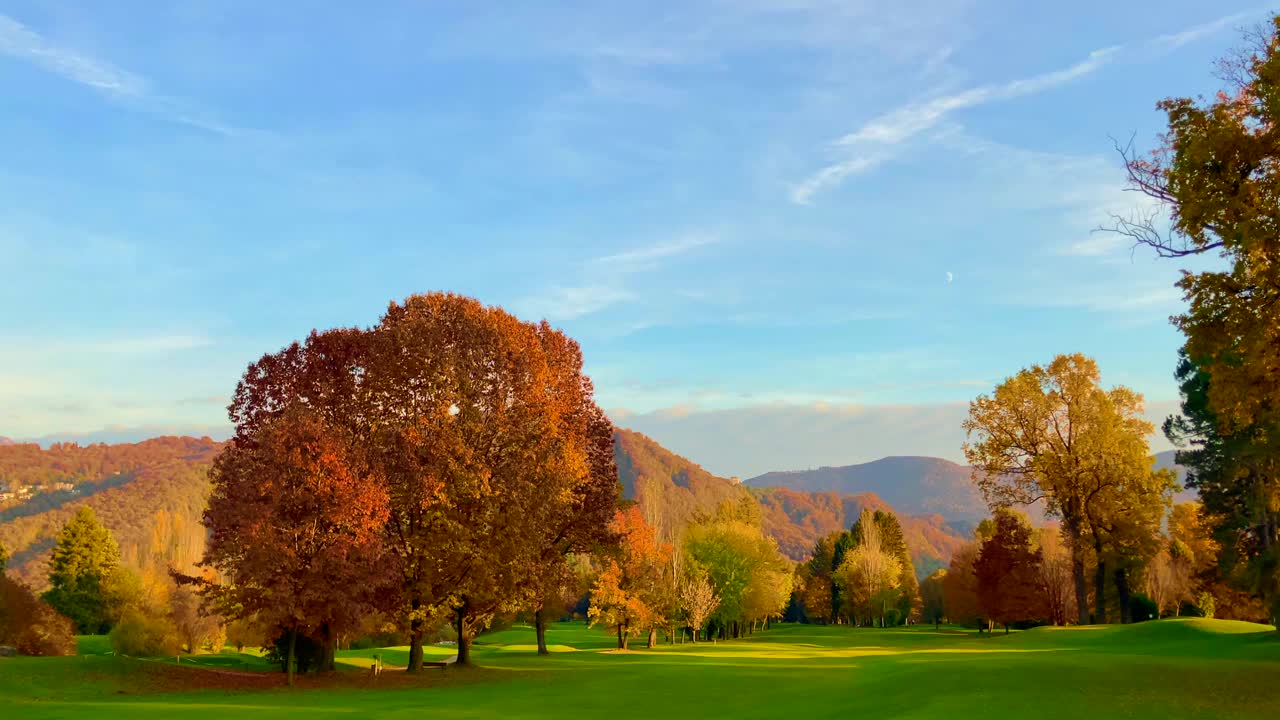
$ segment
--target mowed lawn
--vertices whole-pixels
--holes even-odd
[[[665,646],[622,654],[606,652],[613,638],[578,624],[559,624],[548,632],[555,655],[536,657],[532,630],[520,627],[481,636],[476,646],[477,669],[427,670],[419,679],[392,672],[375,681],[366,673],[370,655],[381,653],[386,663],[402,663],[406,648],[344,652],[339,659],[353,669],[334,680],[311,679],[300,689],[243,687],[235,679],[274,683],[276,677],[209,668],[262,669],[263,661],[251,655],[196,656],[178,665],[93,655],[70,658],[0,658],[0,708],[13,718],[211,718],[215,717],[404,718],[806,718],[1085,718],[1280,718],[1280,637],[1267,627],[1227,621],[1180,619],[1122,627],[1045,629],[987,637],[964,631],[909,628],[880,631],[842,627],[782,626],[730,643]],[[85,643],[84,652],[104,651],[104,644]],[[428,648],[429,655],[448,656],[447,648]],[[220,689],[195,689],[207,681]]]

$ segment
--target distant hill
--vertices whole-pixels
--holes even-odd
[[[222,444],[209,439],[162,437],[138,443],[114,445],[57,444],[46,450],[35,444],[13,444],[0,447],[0,484],[14,494],[25,488],[33,491],[0,509],[0,541],[11,554],[10,573],[40,589],[46,585],[46,562],[57,533],[80,505],[89,505],[118,539],[125,563],[138,568],[162,568],[170,564],[186,568],[202,555],[205,535],[200,521],[210,490],[207,470]]]
[[[746,480],[745,484],[755,488],[779,487],[814,492],[835,492],[841,495],[874,494],[901,512],[911,515],[940,515],[950,521],[975,522],[987,516],[987,507],[972,481],[970,468],[939,458],[911,456],[885,458],[862,464],[838,467],[824,467],[812,470],[772,472]]]
[[[761,504],[764,530],[778,542],[780,550],[791,559],[799,561],[807,558],[819,537],[851,527],[863,508],[888,510],[899,516],[917,570],[925,574],[948,563],[952,553],[969,535],[971,527],[951,525],[942,515],[932,514],[914,516],[887,502],[876,493],[813,492],[782,487],[748,489],[730,480],[713,475],[691,461],[669,451],[650,438],[639,433],[621,429],[615,432],[615,454],[624,496],[638,501],[650,522],[668,537],[674,537],[698,512],[711,513],[724,501],[740,499],[750,492]]]
[[[17,444],[13,440],[7,437],[0,436],[0,446],[5,446]]]
[[[1186,479],[1186,469],[1175,462],[1176,450],[1168,450],[1156,454],[1156,469],[1163,469],[1169,468],[1175,471],[1180,485],[1184,484]],[[1197,501],[1199,500],[1198,492],[1193,489],[1185,488],[1174,496],[1174,503]]]
[[[748,491],[733,481],[713,475],[692,461],[675,454],[641,433],[619,428],[614,433],[615,446],[614,451],[624,498],[637,500],[650,524],[657,528],[661,536],[672,540],[698,513],[711,514],[725,501],[749,497]]]

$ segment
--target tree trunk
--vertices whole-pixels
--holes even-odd
[[[1077,531],[1069,529],[1068,533],[1072,557],[1072,572],[1075,591],[1078,615],[1078,625],[1088,625],[1090,620],[1085,573],[1085,566],[1083,554],[1079,547],[1080,539]]]
[[[466,629],[466,618],[470,608],[468,599],[464,597],[456,612],[457,648],[456,665],[467,667],[472,665],[471,654],[471,638]]]
[[[625,649],[624,634],[623,628],[623,624],[619,623],[617,626],[617,649],[621,650]]]
[[[421,606],[420,602],[416,599],[411,602],[411,607],[415,614],[410,623],[409,640],[409,659],[406,672],[413,673],[419,672],[424,668],[423,637],[425,632],[423,620],[416,616],[416,611],[420,610]]]
[[[648,632],[646,648],[651,649],[655,648],[657,643],[657,631],[656,627],[651,626],[649,632]]]
[[[321,624],[322,644],[323,649],[321,662],[318,670],[321,672],[336,672],[336,647],[337,639],[330,623],[326,622]]]
[[[289,687],[294,687],[294,683],[296,664],[296,640],[297,632],[295,627],[290,630],[289,637],[289,641],[288,654],[286,662],[287,668],[287,682]]]
[[[1120,604],[1121,620],[1121,624],[1129,624],[1133,622],[1131,595],[1127,577],[1127,571],[1122,568],[1114,571],[1114,579]]]
[[[1106,573],[1106,565],[1105,561],[1101,559],[1101,544],[1099,541],[1095,546],[1098,553],[1097,565],[1094,582],[1095,598],[1095,616],[1097,624],[1107,624],[1105,597]]]
[[[696,644],[698,640],[699,628],[695,627],[690,627],[690,631],[691,643]]]
[[[628,650],[629,640],[629,621],[620,626],[619,638],[620,649],[624,650]]]
[[[535,611],[534,617],[537,642],[537,651],[539,655],[549,655],[546,642],[546,621],[543,608],[540,608]]]

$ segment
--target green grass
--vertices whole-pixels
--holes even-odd
[[[208,718],[250,714],[254,717],[433,718],[699,718],[725,716],[744,718],[983,718],[1276,718],[1280,711],[1280,635],[1261,625],[1183,618],[1123,627],[1040,629],[1004,636],[925,628],[876,630],[841,627],[782,626],[730,643],[667,646],[625,654],[603,653],[613,642],[609,635],[577,624],[551,627],[547,640],[561,650],[545,659],[535,656],[531,629],[519,627],[480,636],[474,650],[480,669],[428,670],[416,679],[392,673],[375,682],[364,672],[343,673],[338,686],[297,689],[195,689],[206,675],[191,665],[237,655],[185,657],[181,666],[91,654],[74,658],[21,658],[0,660],[0,706],[23,718]],[[340,662],[362,671],[376,652],[389,664],[406,660],[406,648],[341,652]],[[84,639],[80,648],[88,654],[102,649],[99,639]],[[428,647],[429,656],[447,657],[450,648]],[[252,677],[271,682],[275,679],[256,672]]]

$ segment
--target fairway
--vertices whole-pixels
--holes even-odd
[[[548,630],[555,655],[536,657],[532,631],[524,626],[480,636],[475,647],[479,669],[430,670],[414,680],[393,672],[374,682],[365,671],[342,672],[335,688],[195,689],[217,674],[204,669],[94,655],[71,658],[19,658],[0,660],[0,704],[23,718],[301,717],[454,718],[497,717],[562,718],[849,717],[1273,718],[1280,709],[1280,636],[1264,625],[1182,618],[1129,626],[1037,630],[987,637],[965,631],[916,627],[882,630],[785,624],[732,643],[665,646],[653,651],[608,652],[612,637],[579,624],[559,624]],[[376,651],[392,664],[404,657],[402,649],[344,651],[340,664],[362,668]],[[229,655],[191,658],[202,665],[264,667],[255,657]],[[274,673],[249,679],[278,682]],[[446,656],[446,648],[428,648],[434,656]]]

